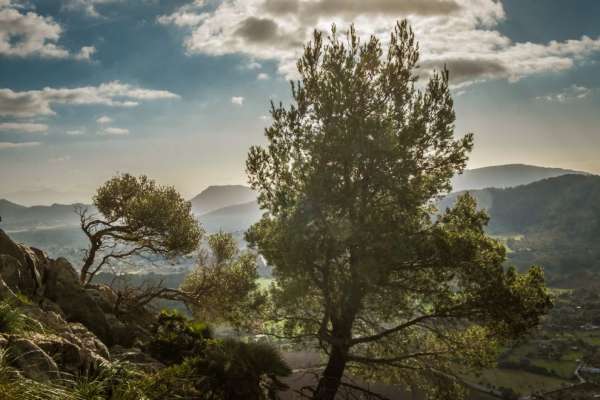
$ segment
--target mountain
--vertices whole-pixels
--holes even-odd
[[[92,207],[81,204],[74,204],[68,205],[58,204],[54,204],[50,206],[35,206],[27,207],[19,205],[4,199],[0,199],[0,217],[2,217],[1,225],[3,229],[10,230],[25,230],[38,229],[62,226],[74,226],[79,224],[79,217],[76,212],[77,207]]]
[[[220,230],[228,232],[233,232],[246,231],[250,226],[261,218],[263,212],[260,209],[256,200],[244,203],[226,207],[210,212],[200,216],[199,220],[204,228],[209,232],[216,232]]]
[[[540,180],[570,174],[588,175],[584,172],[557,168],[551,168],[519,164],[510,164],[466,170],[463,174],[455,176],[452,181],[453,191],[458,192],[466,190],[482,189],[487,188],[505,188],[528,184]]]
[[[248,187],[240,185],[225,185],[223,186],[210,186],[192,199],[190,200],[192,204],[192,208],[195,214],[200,215],[223,208],[250,202],[256,200],[257,195],[253,190]]]
[[[82,202],[89,202],[91,197],[89,193],[70,191],[59,191],[48,188],[36,188],[34,189],[27,189],[1,194],[2,197],[12,202],[27,206],[39,205],[68,204]]]
[[[493,188],[480,190],[469,191],[477,200],[480,207],[486,209],[490,217],[488,232],[504,240],[510,250],[508,256],[510,261],[520,267],[538,264],[544,267],[551,281],[586,272],[600,272],[600,247],[597,242],[600,237],[600,176],[579,174],[559,176],[512,188],[502,189]],[[460,193],[456,193],[449,196],[441,201],[438,208],[443,209],[451,205]]]

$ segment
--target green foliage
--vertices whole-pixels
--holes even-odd
[[[169,257],[186,254],[196,249],[203,233],[191,211],[191,204],[187,201],[171,186],[160,186],[146,176],[135,177],[129,174],[123,174],[112,178],[99,188],[94,198],[94,204],[105,219],[88,216],[83,211],[81,217],[81,226],[91,243],[82,270],[82,279],[85,283],[100,269],[112,260],[122,259],[132,255],[148,252]],[[102,259],[94,265],[95,257],[100,252],[104,252]]]
[[[447,71],[434,73],[422,90],[416,86],[419,51],[411,29],[404,20],[391,33],[389,48],[384,50],[375,36],[362,44],[352,27],[344,41],[334,29],[326,41],[318,31],[297,64],[302,79],[292,86],[293,104],[288,108],[272,105],[273,124],[266,129],[267,147],[251,147],[246,168],[252,188],[259,192],[259,203],[268,213],[247,232],[246,239],[273,265],[276,284],[271,291],[272,319],[285,322],[281,333],[298,340],[312,339],[328,352],[328,362],[314,397],[318,399],[333,399],[347,366],[367,379],[383,380],[421,387],[435,398],[460,398],[460,386],[448,382],[455,382],[456,366],[478,368],[492,361],[497,342],[515,337],[534,327],[550,305],[541,269],[533,268],[525,276],[504,268],[505,248],[483,232],[488,219],[470,196],[461,197],[454,207],[432,220],[433,201],[450,189],[450,178],[463,170],[474,141],[472,135],[454,139],[455,118]]]
[[[591,175],[566,175],[532,183],[527,185],[504,189],[488,189],[471,191],[481,208],[485,208],[491,218],[487,229],[489,233],[506,237],[505,242],[512,251],[508,256],[509,260],[520,268],[525,268],[533,264],[543,265],[547,279],[565,287],[580,287],[585,281],[566,282],[569,277],[579,275],[583,272],[600,272],[600,249],[597,245],[597,239],[600,235],[600,177]],[[441,209],[451,205],[456,201],[456,194],[440,201]]]
[[[5,333],[17,333],[24,330],[27,326],[27,320],[25,316],[10,302],[6,301],[2,301],[0,304],[0,332]]]
[[[238,253],[237,246],[232,234],[220,232],[209,236],[208,241],[210,249],[210,257],[204,257],[194,271],[187,276],[181,286],[181,290],[193,300],[192,309],[196,318],[213,322],[228,322],[237,327],[243,326],[249,329],[254,317],[264,301],[264,297],[257,282],[258,276],[256,264],[256,256],[250,252]]]
[[[83,400],[67,388],[56,384],[39,382],[23,377],[21,373],[9,366],[9,358],[7,349],[0,349],[0,398],[14,400]]]
[[[212,330],[206,324],[199,322],[193,322],[181,314],[176,311],[162,311],[159,316],[152,340],[148,343],[147,348],[152,357],[168,365],[180,363],[187,357],[196,356],[203,353],[206,345],[206,340],[213,337]]]
[[[287,388],[278,379],[287,376],[292,372],[276,350],[264,344],[247,343],[231,340],[209,341],[203,355],[189,358],[182,363],[168,368],[162,371],[152,378],[152,382],[146,390],[151,399],[174,398],[182,398],[231,400],[238,399],[256,400],[277,398],[276,392]]]

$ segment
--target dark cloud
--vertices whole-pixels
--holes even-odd
[[[298,13],[300,9],[300,5],[298,0],[266,0],[263,6],[266,12],[278,15],[287,14],[293,14]]]
[[[247,43],[266,44],[275,45],[285,47],[297,47],[302,45],[301,36],[298,36],[281,32],[276,22],[271,19],[255,17],[251,16],[243,20],[235,32],[236,35],[243,38]]]
[[[422,15],[446,15],[458,11],[461,7],[453,0],[323,0],[300,3],[298,0],[266,0],[264,6],[265,10],[274,14],[281,14],[300,13],[302,17],[316,17],[321,16],[344,15],[352,17],[359,15],[379,14],[396,16],[397,15],[415,14]]]
[[[267,18],[249,17],[240,23],[240,25],[236,32],[237,35],[242,37],[250,42],[263,43],[272,41],[279,36],[278,27],[275,21]]]
[[[484,77],[488,78],[495,77],[505,77],[509,74],[509,70],[501,61],[495,60],[478,59],[456,58],[449,58],[449,59],[430,61],[426,61],[420,64],[421,69],[426,72],[436,69],[440,69],[446,66],[450,73],[450,79],[454,82],[463,82]]]

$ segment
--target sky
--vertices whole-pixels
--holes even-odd
[[[456,136],[473,131],[476,143],[469,162],[470,168],[501,164],[522,163],[600,172],[600,0],[136,0],[0,0],[0,196],[28,203],[87,201],[97,186],[118,172],[144,173],[163,184],[173,185],[188,198],[212,184],[246,184],[244,165],[249,146],[265,143],[263,132],[269,121],[269,101],[290,101],[290,79],[298,78],[294,63],[314,29],[328,30],[333,22],[343,31],[352,22],[363,39],[374,34],[386,44],[395,22],[406,17],[414,28],[421,50],[421,68],[425,73],[446,64],[450,71],[457,118]]]

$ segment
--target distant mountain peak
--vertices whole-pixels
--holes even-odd
[[[191,200],[193,212],[199,215],[205,214],[215,210],[227,207],[250,202],[256,200],[257,194],[253,190],[246,186],[240,185],[213,185],[208,187],[199,194],[193,198]]]

